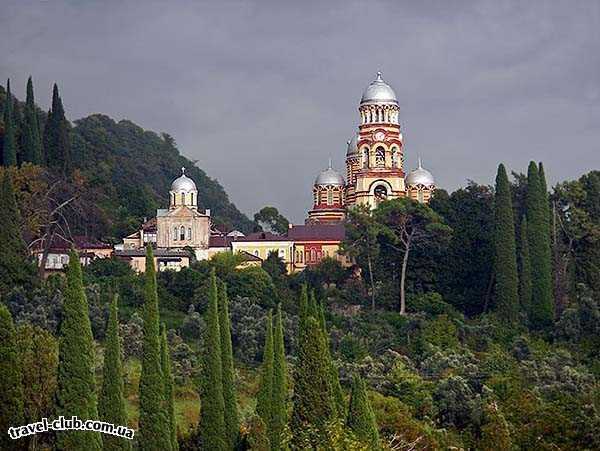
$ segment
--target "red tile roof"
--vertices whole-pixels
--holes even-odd
[[[287,236],[294,241],[342,241],[345,237],[345,228],[343,224],[307,224],[303,225],[293,225],[293,227],[289,229]]]

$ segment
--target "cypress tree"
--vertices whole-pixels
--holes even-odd
[[[22,147],[21,145],[23,137],[22,136],[22,131],[23,122],[20,104],[16,97],[13,96],[12,116],[12,120],[14,129],[14,133],[15,151],[17,161],[17,165],[21,165],[23,156],[22,153]]]
[[[516,254],[515,234],[510,186],[504,164],[499,164],[496,180],[494,229],[495,257],[495,270],[497,310],[502,318],[512,325],[517,322],[519,301],[518,288],[518,278]]]
[[[326,345],[326,353],[324,357],[328,362],[330,367],[330,380],[334,401],[334,405],[336,409],[336,415],[341,419],[345,418],[346,414],[346,409],[343,391],[339,379],[338,369],[331,356],[329,335],[326,327],[325,314],[325,308],[323,302],[318,303],[319,321]]]
[[[522,219],[520,229],[520,275],[519,280],[520,286],[519,291],[521,307],[525,313],[530,311],[531,306],[532,288],[530,255],[529,250],[527,218],[524,216]]]
[[[62,101],[59,95],[58,87],[54,83],[53,90],[52,107],[49,113],[44,131],[44,136],[43,143],[47,166],[59,171],[64,175],[70,175],[72,167],[71,156],[70,126],[66,119]]]
[[[114,295],[110,308],[108,323],[107,322],[103,374],[103,381],[98,404],[99,417],[103,421],[118,425],[127,425],[127,419],[124,395],[124,386],[121,355],[121,347],[118,330],[118,296]],[[130,440],[107,434],[103,438],[103,451],[128,451],[132,449]]]
[[[30,76],[27,83],[26,104],[25,103],[22,137],[23,161],[39,165],[43,163],[39,122],[34,99],[32,77]]]
[[[274,348],[273,375],[271,411],[271,421],[269,433],[272,451],[278,451],[282,449],[282,435],[287,423],[287,367],[285,357],[285,350],[281,308],[281,304],[278,304],[275,318],[274,333]]]
[[[140,449],[146,450],[167,451],[171,449],[171,443],[166,414],[164,408],[164,388],[161,361],[159,315],[156,275],[152,249],[149,244],[146,251],[145,281],[144,286],[143,337],[142,363],[139,390],[139,397],[140,409],[138,439]]]
[[[266,320],[265,329],[265,340],[261,370],[260,386],[257,396],[257,405],[256,412],[262,419],[268,430],[272,419],[273,380],[274,350],[272,319],[272,314],[269,310]]]
[[[18,354],[16,332],[10,312],[5,305],[0,303],[0,418],[0,449],[24,449],[25,439],[13,440],[8,434],[9,427],[23,426],[24,414],[24,400],[21,368]]]
[[[526,203],[527,207],[527,229],[531,268],[532,292],[531,309],[529,313],[530,322],[534,328],[544,328],[552,323],[553,315],[551,265],[549,243],[549,237],[545,215],[546,207],[546,197],[543,192],[543,183],[540,179],[538,167],[533,161],[529,163],[528,174],[528,182]]]
[[[365,383],[359,376],[354,376],[350,399],[349,410],[346,424],[354,433],[359,440],[364,443],[369,445],[369,449],[374,450],[382,448],[379,439],[379,434],[375,416],[370,403],[367,393]]]
[[[225,428],[222,371],[222,355],[219,323],[217,287],[215,273],[213,268],[210,277],[209,303],[205,317],[206,325],[203,354],[203,373],[201,383],[200,439],[202,449],[207,449],[218,451],[227,449],[227,444]]]
[[[10,86],[10,80],[7,80],[6,97],[4,107],[4,114],[3,118],[4,122],[3,156],[3,166],[17,166],[17,150],[16,129],[16,125],[14,119],[13,104]]]
[[[0,176],[0,218],[0,295],[5,293],[16,286],[29,286],[35,282],[35,269],[29,258],[27,247],[21,235],[21,218],[14,193],[12,181],[9,171],[1,171]]]
[[[239,433],[239,420],[237,398],[235,383],[235,374],[232,349],[231,328],[228,305],[227,289],[225,283],[219,281],[218,291],[219,303],[219,325],[221,337],[222,364],[223,374],[222,379],[223,383],[224,413],[225,429],[228,436],[228,447],[233,449],[238,439]]]
[[[64,293],[62,320],[60,330],[57,403],[57,414],[69,418],[74,415],[83,420],[98,418],[97,401],[94,371],[94,358],[93,339],[87,301],[82,280],[82,273],[78,254],[71,250],[69,257],[69,261],[66,273],[66,287]],[[57,448],[61,450],[87,450],[92,451],[102,449],[102,441],[100,433],[74,430],[57,432]]]
[[[161,341],[161,364],[163,376],[165,407],[171,445],[171,450],[175,451],[179,450],[177,438],[177,426],[174,407],[174,383],[171,366],[171,360],[167,337],[166,329],[163,322],[162,328]]]
[[[330,364],[325,358],[327,346],[319,322],[313,315],[309,314],[304,320],[301,316],[298,341],[298,356],[294,380],[293,412],[291,422],[291,429],[297,445],[315,447],[325,439],[326,424],[335,418],[335,406],[332,394]],[[303,289],[300,304],[304,304],[305,298]]]

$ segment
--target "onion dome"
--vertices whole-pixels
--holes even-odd
[[[344,186],[345,182],[343,176],[333,169],[331,165],[331,159],[328,168],[320,173],[315,180],[315,185],[329,185]]]
[[[422,185],[427,187],[435,185],[435,181],[433,175],[427,170],[422,167],[420,158],[419,157],[418,167],[409,173],[405,180],[406,185],[411,186]]]
[[[182,168],[182,175],[173,181],[171,187],[171,191],[177,192],[184,191],[188,192],[191,191],[197,191],[196,185],[192,179],[188,178],[185,174],[185,168]]]
[[[357,145],[358,135],[354,134],[352,138],[347,142],[347,157],[356,156],[359,154]]]
[[[383,81],[381,72],[378,72],[375,80],[371,82],[364,92],[361,99],[361,104],[390,104],[399,105],[395,94],[392,88],[387,83]]]

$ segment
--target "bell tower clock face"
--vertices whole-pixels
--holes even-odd
[[[373,136],[374,140],[380,142],[384,140],[385,138],[385,133],[378,131]]]

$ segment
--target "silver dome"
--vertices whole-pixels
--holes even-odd
[[[329,185],[344,186],[345,182],[343,176],[336,171],[331,167],[331,160],[329,166],[329,167],[325,170],[320,173],[315,180],[315,185]]]
[[[405,180],[406,185],[411,186],[422,185],[427,187],[435,185],[435,181],[433,175],[427,170],[422,167],[420,159],[418,167],[409,173]]]
[[[185,174],[185,168],[182,168],[182,175],[173,181],[171,187],[171,191],[175,191],[178,192],[183,191],[188,192],[193,191],[197,191],[196,185],[192,179],[188,178]]]
[[[359,154],[357,145],[358,135],[359,134],[354,134],[352,138],[347,142],[347,156],[356,156]]]
[[[392,88],[382,80],[381,72],[378,72],[375,80],[371,82],[364,92],[361,99],[361,104],[382,104],[391,103],[397,105],[398,103],[396,96]]]

